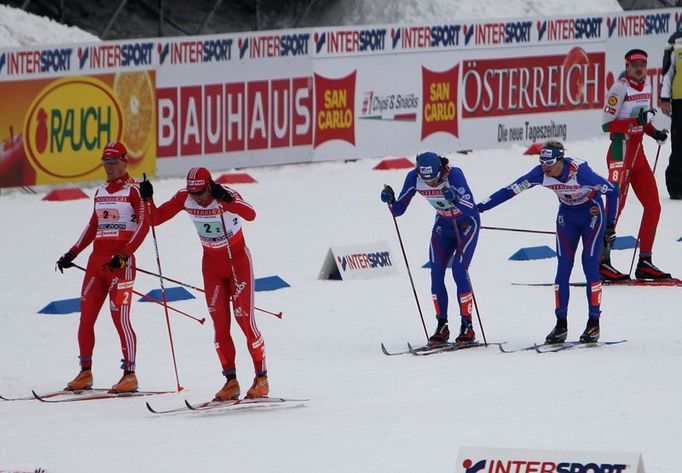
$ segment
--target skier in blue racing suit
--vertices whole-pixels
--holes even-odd
[[[444,344],[449,339],[448,316],[448,296],[444,281],[446,269],[451,258],[453,276],[456,283],[461,319],[460,333],[456,339],[457,343],[475,343],[475,335],[472,324],[473,293],[468,275],[468,269],[474,254],[480,228],[480,217],[471,191],[461,169],[448,166],[448,160],[432,152],[425,152],[417,155],[417,166],[407,174],[401,191],[397,199],[391,186],[385,186],[381,193],[381,200],[388,204],[393,215],[397,217],[404,213],[415,193],[421,194],[437,211],[430,241],[429,258],[431,274],[431,290],[436,312],[437,326],[435,333],[429,338],[429,345]]]
[[[540,155],[540,164],[508,186],[497,191],[477,206],[480,212],[487,211],[532,187],[541,185],[555,192],[560,202],[556,223],[556,248],[558,264],[555,280],[556,326],[546,337],[546,343],[563,343],[567,337],[567,313],[569,297],[569,280],[578,243],[582,237],[582,263],[587,282],[587,296],[589,308],[587,327],[579,339],[584,343],[598,342],[600,332],[599,323],[602,286],[599,270],[601,248],[604,237],[612,243],[615,239],[615,228],[618,193],[611,183],[591,170],[587,163],[581,160],[565,156],[563,145],[557,141],[548,141],[544,145]],[[608,215],[606,215],[600,194],[606,195]]]

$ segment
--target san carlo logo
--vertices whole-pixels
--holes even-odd
[[[89,77],[76,77],[56,80],[39,92],[31,104],[24,123],[25,151],[33,166],[51,176],[59,178],[76,178],[85,176],[95,171],[100,167],[99,152],[109,141],[120,139],[123,127],[123,120],[121,107],[109,86],[99,80]]]

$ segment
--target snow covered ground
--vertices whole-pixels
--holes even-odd
[[[387,240],[399,261],[399,249],[391,218],[377,196],[383,183],[401,186],[404,171],[372,172],[373,160],[252,169],[258,183],[238,187],[259,212],[256,220],[245,229],[257,277],[279,274],[293,287],[256,296],[258,307],[285,312],[283,321],[260,313],[257,321],[266,339],[272,396],[310,397],[306,408],[156,417],[146,411],[144,398],[47,405],[32,401],[0,403],[0,470],[46,468],[48,472],[169,471],[413,471],[417,469],[451,471],[460,445],[482,446],[642,451],[649,473],[677,471],[682,380],[678,377],[682,344],[678,288],[605,288],[603,307],[603,340],[629,339],[625,345],[542,356],[534,353],[500,354],[494,347],[426,357],[384,357],[379,348],[380,341],[395,349],[424,338],[403,263],[399,274],[381,279],[350,282],[317,280],[317,275],[328,246]],[[19,395],[62,387],[77,371],[77,315],[45,316],[36,313],[48,301],[78,296],[82,274],[77,269],[54,273],[54,261],[77,239],[91,208],[91,200],[47,204],[37,196],[14,193],[0,198],[0,219],[10,224],[0,233],[4,270],[0,273],[2,324],[0,335],[0,394]],[[521,246],[554,245],[551,236],[482,231],[471,274],[488,340],[518,345],[541,341],[553,324],[553,288],[511,286],[511,282],[552,282],[555,261],[515,262],[506,259]],[[210,398],[223,382],[212,344],[212,328],[175,315],[172,320],[181,382],[188,391],[150,399],[159,408]],[[163,313],[158,305],[135,303],[132,314],[139,341],[138,372],[142,389],[173,389],[174,380]],[[518,148],[451,155],[452,162],[463,169],[478,200],[536,164]],[[199,243],[187,216],[180,216],[157,230],[165,274],[201,286]],[[428,271],[419,267],[426,261],[433,211],[418,197],[399,222],[429,330],[433,330]],[[483,216],[483,224],[552,230],[557,204],[552,192],[535,188]],[[653,260],[667,271],[682,274],[680,203],[665,198]],[[119,345],[108,313],[103,311],[98,322],[94,372],[96,385],[107,386],[118,380]],[[568,144],[570,154],[587,159],[603,174],[607,139]],[[569,325],[571,339],[581,334],[587,316],[584,289],[572,289]],[[249,385],[253,374],[241,331],[234,329],[241,385]],[[618,233],[635,235],[642,208],[633,198],[624,212]],[[183,179],[156,180],[157,201],[168,198],[183,185]],[[153,243],[149,237],[138,253],[139,267],[155,269]],[[193,315],[207,316],[202,298],[174,304]],[[158,286],[155,279],[139,274],[136,288],[143,293]],[[614,260],[620,269],[629,267],[631,251],[615,251]],[[660,186],[669,146],[665,145],[657,173]],[[649,139],[645,149],[652,163],[656,145]],[[573,280],[584,280],[578,263]]]

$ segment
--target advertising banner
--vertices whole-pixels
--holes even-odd
[[[159,175],[177,175],[185,173],[191,166],[205,166],[213,170],[310,161],[313,139],[313,88],[312,65],[309,56],[310,33],[299,30],[163,39],[158,40],[159,61],[157,84],[158,141]]]
[[[462,63],[461,86],[461,123],[463,146],[467,149],[487,148],[519,143],[541,142],[548,139],[573,140],[593,137],[601,132],[601,116],[606,90],[605,77],[606,61],[603,43],[588,43],[578,46],[561,44],[507,49],[505,57],[501,58],[492,50],[466,52]]]
[[[670,34],[682,27],[681,8],[529,18],[443,21],[437,24],[385,25],[312,28],[186,37],[146,39],[0,50],[0,92],[5,100],[0,115],[0,186],[40,184],[98,178],[94,150],[109,138],[121,138],[135,155],[134,173],[146,168],[163,176],[183,175],[192,166],[205,166],[213,170],[316,161],[411,155],[430,148],[441,153],[541,142],[551,138],[570,141],[602,136],[601,118],[606,92],[624,72],[624,54],[635,47],[649,52],[648,80],[654,92],[652,106],[657,106],[663,52]],[[669,119],[658,113],[653,120],[658,128],[669,128]]]
[[[646,473],[641,454],[637,453],[590,451],[537,450],[522,449],[484,448],[461,447],[459,451],[454,472],[460,473],[564,473]]]
[[[339,279],[344,280],[369,279],[397,273],[397,269],[387,243],[383,242],[331,247],[325,258],[318,279]]]
[[[451,51],[447,54],[424,53],[417,55],[408,54],[373,56],[356,56],[353,60],[321,59],[315,61],[315,127],[314,160],[325,160],[371,156],[412,154],[430,147],[441,149],[460,149],[459,110],[460,52]],[[386,80],[387,77],[399,77],[401,80]]]
[[[155,71],[122,72],[87,76],[70,76],[59,78],[0,82],[0,94],[3,98],[3,110],[0,116],[0,130],[10,132],[0,145],[0,187],[25,186],[68,182],[100,180],[105,176],[101,165],[101,152],[109,141],[122,139],[129,151],[128,169],[131,175],[140,176],[144,173],[155,174],[155,123]]]

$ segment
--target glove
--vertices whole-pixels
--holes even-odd
[[[60,257],[56,264],[57,269],[63,274],[63,269],[69,268],[73,266],[72,260],[77,256],[69,251],[64,254],[64,255]]]
[[[381,200],[386,203],[389,204],[393,204],[395,201],[395,194],[393,189],[388,185],[384,185],[384,187],[382,191],[381,192]]]
[[[211,180],[210,186],[211,184],[211,195],[217,200],[221,200],[228,203],[234,200],[234,196],[226,189],[222,186],[212,181]]]
[[[608,248],[612,247],[613,243],[615,242],[616,236],[615,227],[616,227],[615,223],[610,223],[605,226],[604,240],[605,246],[609,247]]]
[[[476,209],[477,209],[479,213],[483,213],[485,211],[482,207],[480,203],[479,203],[477,204],[476,205]]]
[[[443,188],[442,193],[444,198],[449,202],[454,204],[458,204],[457,203],[459,199],[455,188],[451,186],[450,186]]]
[[[126,257],[116,254],[111,258],[112,259],[103,266],[107,267],[110,270],[121,269],[126,267],[128,258]]]
[[[667,139],[668,135],[668,131],[664,129],[665,130],[655,130],[652,135],[652,137],[656,140],[659,145],[663,145]]]
[[[648,113],[650,112],[654,114],[656,113],[654,109],[649,109],[641,108],[639,112],[637,117],[637,121],[640,126],[645,126],[648,122]]]
[[[141,198],[145,201],[150,200],[153,196],[153,187],[151,182],[145,179],[139,183],[139,189]]]

